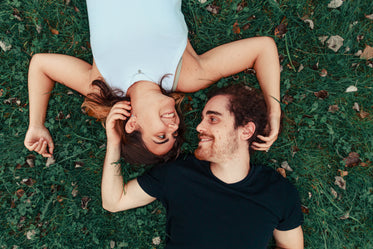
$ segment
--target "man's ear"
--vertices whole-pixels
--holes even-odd
[[[254,123],[255,122],[248,122],[243,128],[242,126],[242,131],[240,136],[242,140],[247,140],[251,138],[255,132],[256,128],[256,127]]]
[[[125,131],[130,134],[131,133],[137,129],[137,121],[135,116],[131,116],[125,125]]]

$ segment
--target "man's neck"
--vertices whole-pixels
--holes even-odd
[[[213,174],[219,179],[227,184],[231,184],[236,183],[244,179],[248,174],[250,170],[250,157],[249,153],[241,153],[241,155],[232,156],[232,157],[228,159],[223,162],[211,162],[210,167]]]

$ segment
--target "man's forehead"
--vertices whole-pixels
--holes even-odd
[[[224,95],[217,95],[219,96],[215,96],[208,101],[205,106],[203,110],[203,114],[207,115],[210,114],[223,115],[224,113],[229,111],[228,108],[228,100],[229,100],[228,96]]]

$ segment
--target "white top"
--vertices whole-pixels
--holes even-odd
[[[162,87],[168,91],[171,90],[177,66],[185,50],[187,42],[187,27],[181,9],[181,0],[87,0],[87,4],[90,34],[90,39],[93,56],[97,66],[106,83],[113,87],[119,88],[125,92],[133,83],[142,80],[158,83],[163,76],[167,74],[172,74],[163,80]]]

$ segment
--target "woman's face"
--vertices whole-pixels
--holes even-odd
[[[163,155],[170,151],[176,140],[178,127],[179,127],[180,120],[175,108],[175,103],[174,99],[162,94],[153,96],[149,96],[140,103],[142,104],[132,105],[132,112],[136,118],[137,127],[142,134],[142,139],[148,150],[157,155]]]

